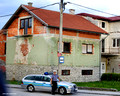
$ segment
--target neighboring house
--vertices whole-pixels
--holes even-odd
[[[86,13],[79,13],[81,14],[77,14],[84,17],[88,20],[92,22],[94,24],[101,28],[109,33],[109,36],[108,37],[102,36],[101,47],[102,51],[101,49],[102,54],[100,55],[102,55],[101,64],[102,73],[106,73],[104,72],[111,73],[120,73],[120,16],[108,17],[104,17],[96,15],[94,15]]]
[[[12,79],[21,80],[25,75],[30,74],[43,74],[47,71],[50,72],[54,69],[58,69],[58,59],[57,52],[58,54],[59,32],[59,21],[60,14],[59,12],[36,8],[29,5],[21,5],[10,19],[5,25],[2,29],[7,29],[8,34],[7,35],[7,57],[6,61],[7,79],[11,80]],[[107,32],[96,26],[87,20],[80,16],[63,13],[63,51],[62,56],[64,56],[65,60],[64,64],[61,64],[61,73],[60,78],[67,81],[97,81],[99,80],[100,72],[99,65],[100,67],[100,56],[99,43],[101,34],[108,34]]]
[[[5,69],[6,56],[6,31],[4,30],[0,30],[0,69],[2,69],[2,70],[5,74],[6,68]]]

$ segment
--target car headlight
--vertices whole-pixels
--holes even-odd
[[[67,87],[69,88],[70,89],[74,86],[71,85]]]

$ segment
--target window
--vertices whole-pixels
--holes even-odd
[[[92,75],[93,74],[93,70],[82,70],[82,75]]]
[[[62,70],[62,75],[70,75],[70,70]]]
[[[85,54],[92,54],[93,52],[93,45],[91,44],[82,44],[82,53]]]
[[[42,81],[49,82],[50,82],[50,78],[48,77],[44,77],[44,80]]]
[[[21,29],[24,29],[24,34],[27,34],[28,27],[29,28],[33,27],[32,26],[32,18],[24,18],[26,19],[21,19],[20,22],[21,23],[20,26]]]
[[[28,76],[24,79],[27,80],[35,80],[35,77],[33,76]]]
[[[43,81],[43,76],[35,76],[35,80],[38,81]]]
[[[66,53],[70,53],[70,42],[63,42],[63,52]]]
[[[105,22],[102,22],[102,28],[105,28]]]
[[[29,20],[29,24],[28,25],[30,29],[32,26],[32,18],[27,19]]]
[[[113,47],[119,47],[120,45],[120,39],[113,39]]]
[[[105,39],[102,39],[102,52],[105,52]]]
[[[20,28],[23,29],[25,25],[24,19],[21,20],[21,24]]]
[[[65,53],[71,53],[71,42],[62,42],[62,52]],[[59,41],[58,43],[58,53],[59,51]]]

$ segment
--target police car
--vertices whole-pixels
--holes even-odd
[[[39,75],[35,74],[33,74],[25,76],[22,80],[22,85],[21,83],[22,88],[27,89],[27,91],[32,92],[36,90],[45,91],[51,91],[51,85],[50,81],[51,79],[51,75],[41,75],[37,74]],[[77,88],[76,84],[71,83],[63,81],[59,81],[61,82],[58,82],[58,87],[56,91],[63,95],[64,94],[69,93],[73,93],[77,92]]]

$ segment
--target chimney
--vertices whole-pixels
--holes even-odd
[[[69,9],[69,13],[73,15],[75,14],[75,9]]]
[[[28,2],[28,6],[31,6],[31,8],[33,3],[32,2]]]

